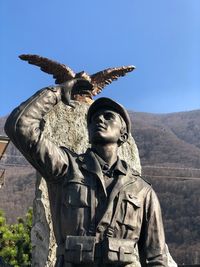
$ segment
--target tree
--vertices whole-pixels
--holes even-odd
[[[0,257],[2,257],[5,262],[5,263],[9,264],[14,267],[26,267],[31,266],[31,241],[30,236],[32,224],[32,208],[30,208],[27,213],[25,217],[25,219],[19,218],[18,217],[18,222],[16,224],[12,224],[10,225],[6,223],[5,215],[4,215],[3,211],[0,211]]]

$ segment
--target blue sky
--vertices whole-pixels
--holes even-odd
[[[128,109],[138,111],[157,113],[165,113],[200,109],[200,77],[199,73],[200,55],[200,0],[126,0],[122,1],[116,0],[86,0],[82,1],[74,0],[36,0],[32,1],[18,0],[0,0],[0,34],[1,38],[0,47],[1,58],[0,65],[1,70],[0,83],[1,94],[0,99],[0,116],[7,115],[16,106],[41,88],[54,83],[50,75],[43,73],[37,68],[18,59],[18,55],[26,53],[36,54],[50,58],[70,66],[75,71],[85,70],[91,74],[109,67],[134,64],[137,69],[125,77],[105,88],[101,96],[111,97],[122,104]]]

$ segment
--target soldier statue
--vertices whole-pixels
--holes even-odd
[[[92,86],[90,82],[82,78],[74,78],[64,83],[56,86],[46,87],[38,92],[14,110],[8,118],[5,127],[5,131],[15,145],[42,176],[47,182],[57,247],[57,254],[56,267],[111,267],[118,266],[135,267],[134,262],[138,254],[141,266],[158,267],[167,266],[165,239],[159,202],[153,188],[130,166],[117,156],[118,148],[128,139],[131,129],[131,124],[129,116],[123,106],[108,98],[99,98],[90,105],[87,115],[87,125],[91,147],[84,154],[78,155],[65,147],[59,147],[43,135],[44,117],[60,101],[72,106],[71,95],[73,91],[82,88],[90,91]]]

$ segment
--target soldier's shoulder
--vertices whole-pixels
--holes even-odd
[[[148,185],[146,186],[152,187],[152,184],[145,178],[141,175],[140,178],[144,184]]]
[[[132,176],[136,178],[138,183],[145,187],[149,188],[152,187],[151,183],[147,180],[136,170],[132,168],[130,168]]]
[[[79,155],[68,148],[64,146],[60,146],[60,147],[64,152],[65,153],[69,156],[75,158],[77,158]]]

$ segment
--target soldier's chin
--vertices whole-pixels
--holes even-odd
[[[94,137],[93,135],[91,139],[90,137],[90,143],[96,145],[102,144],[101,145],[108,143],[106,141],[106,138],[105,138],[99,134],[95,134]]]
[[[94,137],[89,141],[91,145],[95,145],[93,146],[98,145],[98,146],[100,145],[102,146],[115,143],[115,141],[109,138],[104,137],[100,136],[96,137]]]

